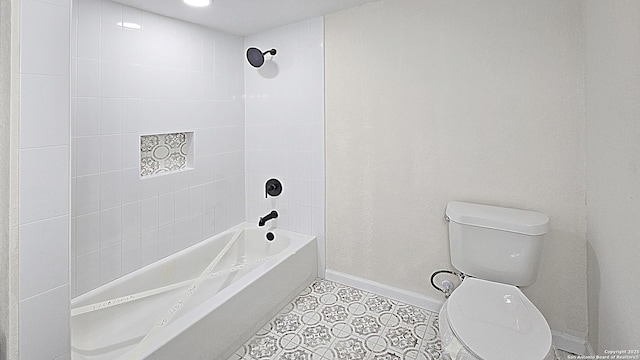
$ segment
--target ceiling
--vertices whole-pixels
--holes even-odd
[[[112,0],[120,3],[148,11],[213,28],[229,33],[243,36],[274,28],[283,25],[297,22],[302,20],[361,5],[376,0],[212,0],[210,7],[198,8],[184,4],[182,0]]]

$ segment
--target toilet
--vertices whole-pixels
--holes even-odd
[[[555,356],[550,329],[544,317],[531,301],[521,292],[518,286],[528,286],[535,282],[544,239],[549,219],[544,213],[462,202],[450,202],[446,209],[446,219],[449,223],[450,256],[453,266],[465,276],[461,284],[453,291],[440,310],[439,323],[443,359],[464,360],[554,360]]]

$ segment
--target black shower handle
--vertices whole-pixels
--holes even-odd
[[[279,196],[281,194],[282,190],[282,185],[280,181],[278,179],[272,178],[267,181],[265,185],[265,198],[268,198],[269,195],[273,197]]]

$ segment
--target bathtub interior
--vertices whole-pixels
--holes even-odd
[[[242,231],[232,246],[221,260],[215,269],[227,269],[235,265],[240,264],[245,260],[250,261],[265,256],[271,256],[280,253],[290,245],[290,240],[288,236],[279,233],[273,241],[262,241],[264,230],[250,227],[252,226],[245,223],[236,226],[212,238],[203,241],[160,260],[104,285],[99,288],[77,297],[72,302],[72,307],[77,307],[154,289],[171,284],[196,278],[223,249],[232,238],[236,231]]]
[[[133,294],[147,291],[173,284],[198,278],[202,272],[233,238],[238,235],[233,244],[215,267],[215,271],[229,269],[244,262],[254,264],[241,270],[205,280],[195,293],[191,295],[179,313],[171,321],[175,321],[217,294],[251,271],[267,271],[269,263],[255,264],[255,260],[270,258],[276,262],[288,254],[287,249],[291,248],[291,239],[285,231],[272,230],[276,236],[273,241],[267,241],[264,236],[265,230],[256,228],[251,224],[241,224],[227,231],[125,276],[71,301],[73,309]],[[137,343],[141,341],[158,320],[167,312],[184,293],[189,285],[151,296],[75,316],[71,319],[72,339],[72,346],[77,358],[101,358],[99,354],[108,354],[112,356],[123,353]]]

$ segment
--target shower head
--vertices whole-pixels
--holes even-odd
[[[276,55],[276,49],[271,49],[264,52],[257,48],[252,47],[247,50],[246,54],[248,62],[254,67],[259,68],[264,64],[264,55],[268,53],[273,56]]]

